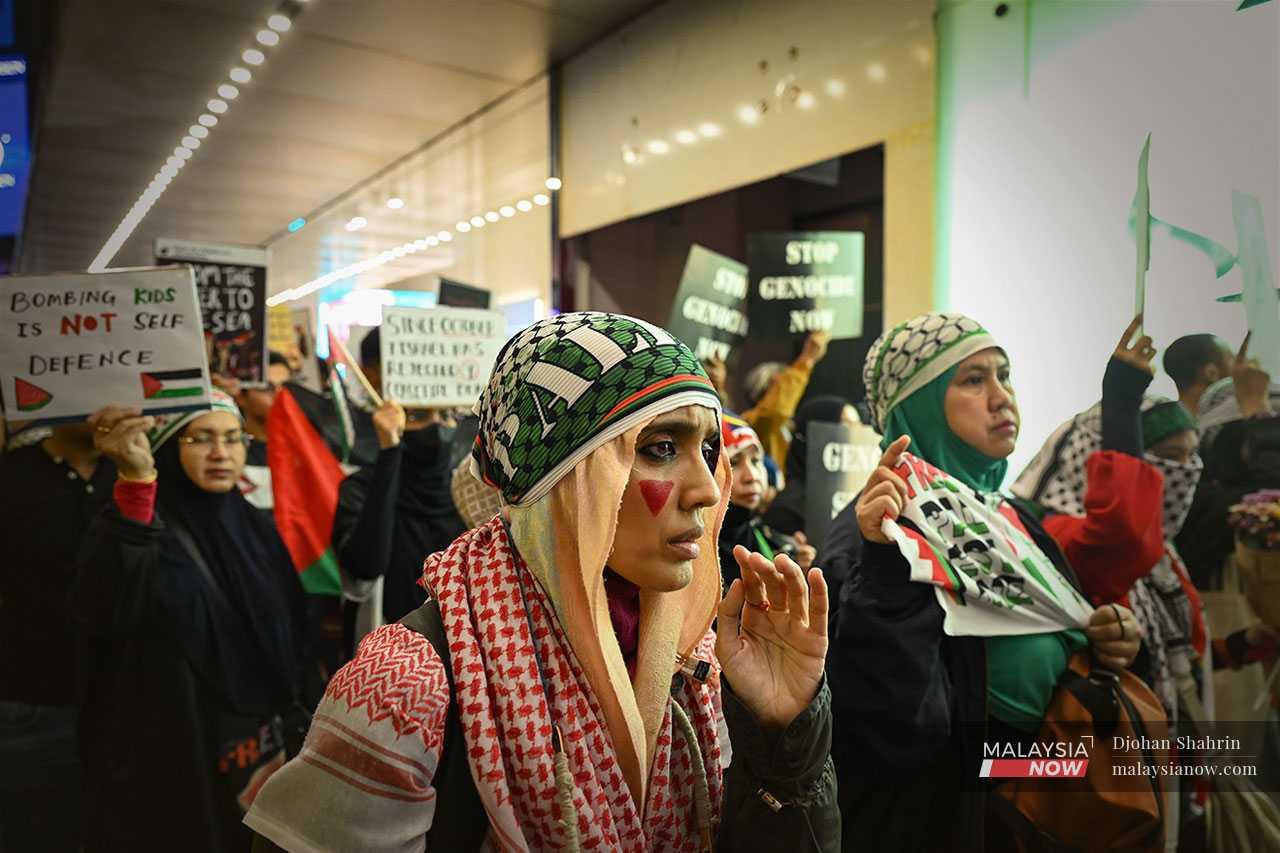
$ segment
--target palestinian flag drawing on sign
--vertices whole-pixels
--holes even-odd
[[[950,636],[999,636],[1031,634],[1085,627],[1093,610],[1036,545],[1011,506],[1001,494],[980,494],[919,458],[904,452],[895,471],[908,485],[908,501],[896,522],[885,518],[882,529],[897,545],[908,563],[911,581],[932,584],[945,615],[944,630]]]
[[[53,395],[37,385],[15,377],[15,403],[19,412],[30,412],[39,410],[52,401]]]
[[[162,399],[200,396],[204,394],[203,371],[199,368],[177,370],[144,372],[140,374],[145,399]]]

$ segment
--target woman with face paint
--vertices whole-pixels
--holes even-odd
[[[833,752],[840,778],[841,807],[848,850],[1001,850],[1013,847],[1013,831],[987,812],[987,791],[979,777],[985,743],[1024,744],[1035,736],[1072,653],[1088,645],[1101,664],[1120,671],[1138,652],[1140,631],[1131,613],[1119,606],[1098,609],[1085,629],[1009,635],[953,636],[943,632],[944,614],[931,584],[912,581],[909,563],[886,531],[888,519],[903,524],[902,513],[914,495],[895,468],[906,450],[977,494],[966,525],[939,525],[943,552],[960,562],[976,538],[972,531],[1014,527],[1027,543],[1014,559],[1034,562],[1079,591],[1072,568],[1032,513],[999,493],[1021,424],[1006,354],[980,324],[961,314],[923,314],[887,331],[872,345],[863,372],[875,426],[883,435],[884,457],[857,500],[835,518],[818,563],[846,577],[832,624],[833,642],[828,669],[840,734]]]
[[[534,324],[504,345],[480,402],[474,473],[503,492],[504,510],[426,561],[421,579],[432,598],[400,624],[382,627],[363,641],[355,659],[332,679],[301,756],[269,781],[245,821],[270,842],[287,850],[578,850],[838,849],[839,829],[830,747],[829,695],[824,685],[827,600],[820,571],[803,572],[791,559],[735,550],[741,576],[722,599],[716,540],[729,496],[729,462],[721,453],[720,401],[695,356],[666,332],[628,317],[591,312],[566,314]]]
[[[770,559],[779,554],[785,554],[793,559],[806,572],[812,565],[817,550],[809,543],[803,532],[797,529],[794,536],[780,533],[765,523],[761,511],[767,475],[765,470],[763,446],[753,428],[737,415],[726,411],[723,415],[722,446],[729,460],[733,476],[731,495],[718,543],[721,568],[727,586],[740,576],[732,551],[739,545],[760,552]]]
[[[239,410],[228,396],[216,390],[209,410],[164,418],[143,416],[139,410],[109,406],[91,417],[97,448],[115,463],[118,474],[111,503],[92,525],[82,551],[73,601],[80,641],[80,739],[86,786],[86,849],[109,851],[161,849],[244,852],[253,842],[240,820],[265,779],[285,761],[286,744],[296,749],[312,694],[304,683],[305,619],[302,588],[291,560],[270,519],[249,505],[237,488],[248,441]]]

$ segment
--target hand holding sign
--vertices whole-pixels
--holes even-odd
[[[399,445],[405,429],[407,418],[404,408],[397,402],[390,400],[383,402],[374,414],[372,418],[380,449],[390,449]]]
[[[887,545],[891,540],[881,529],[886,518],[896,521],[908,499],[908,488],[904,480],[892,469],[897,466],[899,459],[910,443],[910,436],[904,435],[895,440],[885,451],[878,466],[869,479],[856,504],[855,511],[861,533],[865,540]]]
[[[1249,358],[1248,353],[1252,332],[1246,336],[1234,360],[1232,368],[1233,390],[1242,415],[1246,418],[1268,413],[1269,405],[1270,376],[1260,365],[1257,359]]]
[[[1125,331],[1113,354],[1114,358],[1148,374],[1154,376],[1155,370],[1152,363],[1157,351],[1154,347],[1151,338],[1146,335],[1140,335],[1135,342],[1133,337],[1140,334],[1142,328],[1143,314],[1138,314],[1131,322]]]
[[[88,423],[95,427],[94,444],[97,450],[114,461],[121,478],[128,480],[148,480],[156,471],[147,432],[155,426],[155,417],[143,416],[140,409],[111,405],[99,410],[88,418]]]

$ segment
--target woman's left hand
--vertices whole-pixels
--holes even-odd
[[[1094,655],[1103,666],[1118,672],[1127,668],[1137,656],[1143,635],[1142,630],[1131,611],[1117,604],[1106,604],[1093,612],[1085,632],[1090,642]]]
[[[827,633],[828,593],[821,569],[810,569],[808,575],[787,555],[778,555],[773,562],[758,553],[737,545],[733,551],[742,576],[730,586],[718,610],[716,654],[735,694],[763,727],[784,728],[809,706],[817,692],[823,674],[828,643]]]

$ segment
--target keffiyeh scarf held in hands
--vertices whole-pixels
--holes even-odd
[[[998,491],[1008,463],[988,457],[958,439],[945,421],[945,392],[958,365],[972,354],[999,346],[985,329],[965,315],[935,313],[918,316],[885,333],[872,346],[863,372],[869,403],[886,447],[903,434],[911,437],[910,451],[902,456],[897,472],[909,486],[909,498],[897,522],[885,520],[884,531],[898,546],[911,567],[911,580],[933,584],[945,614],[944,629],[948,634],[993,637],[1044,633],[1085,626],[1092,610],[1033,541],[1010,504]]]

